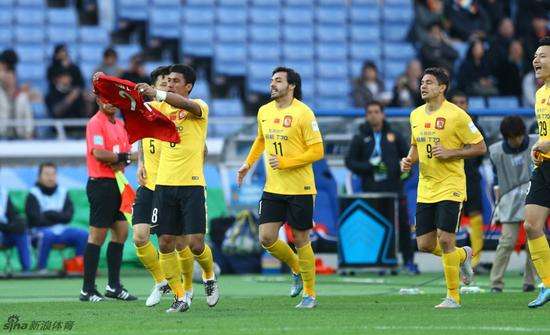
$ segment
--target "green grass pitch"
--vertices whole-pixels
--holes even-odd
[[[144,303],[152,284],[144,271],[127,270],[123,275],[124,286],[141,298],[136,302],[109,301],[100,303],[81,303],[77,299],[81,284],[80,279],[32,280],[0,280],[0,334],[23,334],[33,333],[52,334],[60,333],[75,334],[199,334],[203,335],[230,334],[442,334],[550,334],[550,305],[536,310],[527,309],[526,305],[537,293],[521,293],[521,277],[516,273],[510,273],[507,278],[507,287],[504,294],[483,293],[463,295],[463,307],[458,310],[436,310],[432,307],[444,297],[444,281],[440,274],[425,274],[414,277],[404,275],[379,277],[375,275],[343,277],[335,276],[318,276],[318,307],[313,310],[295,310],[298,299],[287,297],[290,282],[288,276],[224,276],[220,278],[221,300],[215,308],[206,307],[202,285],[194,284],[195,298],[189,312],[166,315],[165,311],[172,299],[167,296],[157,307],[147,308]],[[60,322],[75,321],[71,330],[44,330],[34,331],[3,328],[10,315],[17,315],[20,322],[43,321]],[[436,278],[421,288],[424,295],[399,295],[399,289],[424,283]],[[489,291],[487,276],[477,278],[477,285]],[[100,276],[97,282],[100,288],[104,287],[107,278]]]

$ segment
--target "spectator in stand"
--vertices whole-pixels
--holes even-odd
[[[54,49],[54,53],[52,58],[52,62],[48,68],[47,73],[47,78],[50,84],[50,90],[55,86],[55,80],[59,73],[68,73],[72,80],[73,85],[80,88],[84,88],[84,81],[79,67],[73,63],[69,56],[68,51],[66,45],[62,44],[57,44]]]
[[[499,93],[506,96],[515,96],[521,99],[522,95],[522,79],[527,71],[533,66],[525,61],[523,49],[521,42],[519,40],[515,40],[510,43],[509,50],[509,54],[506,61],[493,74],[497,81]]]
[[[415,0],[415,17],[412,28],[410,33],[410,37],[413,42],[421,45],[426,43],[430,40],[429,31],[432,24],[444,22],[444,4],[442,0]]]
[[[516,2],[517,8],[516,13],[517,11],[516,24],[517,30],[520,36],[526,35],[530,32],[532,25],[533,18],[550,12],[550,0],[518,0],[514,2]],[[532,54],[529,55],[532,57]]]
[[[525,75],[522,81],[522,103],[524,107],[534,108],[535,104],[535,94],[538,89],[542,86],[543,82],[537,79],[533,71],[531,71]]]
[[[494,36],[490,42],[490,47],[488,52],[488,56],[491,61],[491,65],[494,70],[498,70],[502,65],[508,59],[510,43],[514,40],[515,32],[515,28],[513,22],[510,18],[505,18],[500,21],[497,34]]]
[[[550,30],[548,27],[549,22],[548,17],[545,16],[544,13],[538,13],[533,19],[531,23],[531,28],[529,32],[525,34],[523,38],[524,44],[524,48],[529,61],[531,61],[537,48],[539,44],[539,40],[544,37],[550,35]]]
[[[118,55],[114,48],[110,47],[104,50],[102,63],[98,67],[93,73],[102,72],[107,75],[112,76],[121,76],[122,70],[117,63],[118,59]]]
[[[482,7],[489,17],[490,21],[490,34],[494,34],[496,29],[501,21],[502,21],[504,17],[510,15],[510,5],[509,0],[479,0],[479,5]]]
[[[411,59],[404,74],[397,78],[393,91],[393,98],[391,102],[391,106],[402,107],[417,107],[423,103],[420,93],[420,81],[423,70],[421,62],[416,59]]]
[[[38,258],[37,271],[46,271],[50,251],[55,244],[74,247],[76,256],[84,257],[83,256],[88,236],[87,230],[69,226],[70,221],[72,220],[74,211],[72,202],[66,189],[57,184],[57,168],[55,164],[50,162],[40,164],[38,180],[35,186],[31,188],[26,200],[25,209],[29,225],[32,233],[32,237],[36,242],[38,253]]]
[[[425,68],[434,67],[441,67],[445,69],[450,73],[452,73],[453,65],[455,61],[459,56],[458,52],[453,48],[450,42],[446,37],[440,23],[433,23],[429,29],[429,40],[421,47],[420,54],[420,59]]]
[[[33,110],[32,110],[30,89],[28,85],[23,85],[18,88],[15,70],[15,66],[17,62],[17,55],[12,51],[5,51],[0,56],[0,138],[12,139],[17,138],[29,139],[33,137]],[[7,127],[7,121],[20,121],[25,124],[15,127]]]
[[[376,64],[373,62],[368,60],[364,62],[361,72],[361,76],[354,81],[353,90],[354,105],[357,107],[362,107],[374,100],[378,100],[384,91],[384,82],[379,78]]]
[[[58,72],[54,78],[53,86],[46,97],[46,103],[49,113],[52,118],[78,118],[87,116],[84,100],[81,88],[73,84],[70,72],[66,71]]]
[[[484,9],[480,5],[478,0],[455,0],[446,7],[446,17],[448,17],[450,21],[450,33],[451,37],[457,38],[463,41],[467,41],[473,38],[483,38],[487,36],[490,31],[491,25],[490,18]]]
[[[470,45],[469,49],[465,58],[460,67],[458,75],[458,88],[470,96],[488,96],[498,94],[498,91],[493,79],[492,79],[488,60],[486,55],[484,46],[482,40],[474,40]]]
[[[121,74],[121,78],[131,81],[135,83],[145,83],[149,82],[149,79],[145,72],[145,69],[143,65],[143,60],[141,55],[133,55],[130,61],[130,66],[128,70]]]

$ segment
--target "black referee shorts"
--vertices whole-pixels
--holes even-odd
[[[126,221],[125,216],[119,210],[121,203],[121,196],[115,179],[107,178],[89,178],[87,183],[86,190],[87,195],[90,206],[90,211],[89,224],[94,227],[101,228],[109,228],[117,221]]]
[[[525,204],[532,204],[550,208],[550,161],[544,161],[541,166],[534,169],[531,176],[529,190],[526,199]]]
[[[158,236],[163,235],[172,235],[177,236],[181,235],[202,234],[206,234],[206,202],[205,187],[201,186],[172,186],[156,185],[153,198],[153,207],[151,215],[151,228],[156,227]]]
[[[420,236],[437,230],[438,229],[451,233],[457,233],[459,226],[462,207],[462,203],[454,201],[445,200],[434,203],[417,203],[415,222],[416,236]]]
[[[293,229],[305,231],[313,228],[314,195],[287,195],[263,192],[259,205],[259,224],[275,222],[287,222]]]

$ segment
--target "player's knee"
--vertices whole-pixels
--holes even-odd
[[[277,235],[273,235],[264,233],[260,233],[259,238],[261,245],[265,248],[271,246],[277,241],[278,237]]]
[[[170,253],[174,251],[175,249],[175,238],[172,236],[165,235],[161,235],[158,240],[159,242],[159,248],[160,252],[165,253]]]
[[[188,245],[188,243],[186,243],[185,239],[180,238],[176,238],[175,243],[175,247],[177,251],[181,251],[185,249]]]
[[[191,250],[194,255],[201,255],[204,251],[205,246],[204,239],[198,238],[192,238],[190,241],[189,246]]]
[[[440,237],[439,239],[439,243],[441,247],[444,252],[447,250],[452,249],[453,246],[454,248],[454,242],[452,239],[444,237]]]
[[[135,245],[139,247],[143,246],[147,244],[149,240],[149,233],[141,230],[137,230],[136,228],[133,233],[133,240]]]
[[[106,237],[106,234],[103,232],[99,231],[95,231],[91,230],[88,236],[88,243],[89,243],[101,246],[104,242]]]
[[[424,243],[420,242],[419,241],[418,246],[419,251],[424,252],[431,253],[436,247],[436,245],[432,243]]]

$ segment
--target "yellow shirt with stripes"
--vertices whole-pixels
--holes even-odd
[[[175,125],[180,137],[180,143],[162,142],[161,147],[160,161],[157,176],[156,185],[175,186],[206,186],[204,175],[204,153],[207,134],[208,113],[209,111],[208,105],[202,99],[190,99],[199,105],[202,113],[201,117],[197,117],[187,111],[173,107],[165,102],[151,104],[169,118]]]
[[[410,117],[412,144],[417,146],[420,167],[417,202],[424,203],[433,203],[448,200],[462,202],[466,200],[466,179],[464,171],[464,159],[458,159],[442,160],[435,157],[432,152],[433,148],[439,143],[446,149],[460,149],[469,144],[476,144],[482,141],[483,137],[467,113],[457,106],[445,100],[438,110],[430,114],[426,113],[426,105],[419,106],[411,113]]]
[[[544,85],[536,91],[535,111],[536,117],[539,134],[539,141],[550,141],[550,86]],[[541,155],[546,160],[550,160],[550,153],[546,153]]]
[[[143,162],[145,169],[147,178],[144,186],[150,190],[154,191],[156,183],[157,176],[159,164],[162,141],[152,138],[145,138],[141,140],[143,156]]]
[[[258,127],[258,136],[263,137],[265,142],[264,161],[266,172],[266,183],[263,191],[277,194],[290,195],[316,194],[315,181],[311,164],[296,168],[274,170],[268,163],[269,155],[292,157],[300,155],[307,150],[308,146],[322,142],[321,134],[313,112],[307,105],[294,98],[291,105],[280,110],[274,100],[259,109],[257,117]]]

